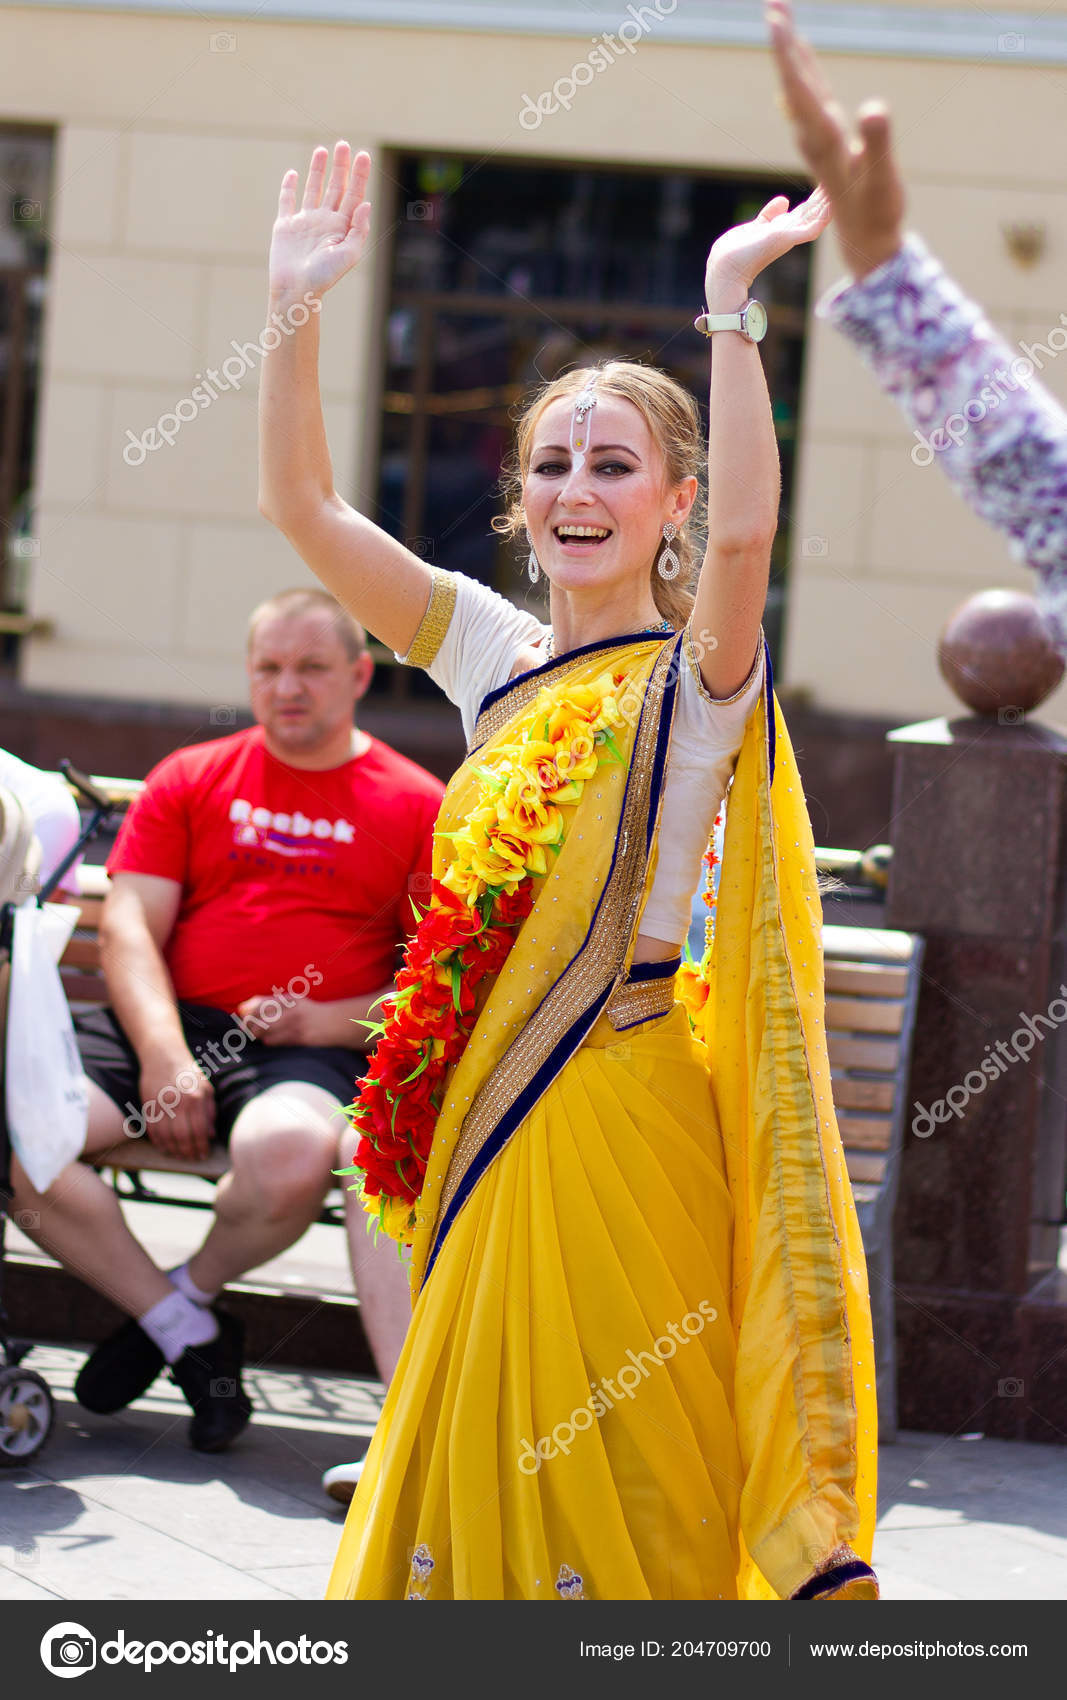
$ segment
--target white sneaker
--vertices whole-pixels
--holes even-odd
[[[327,1495],[337,1502],[347,1506],[350,1502],[361,1476],[365,1460],[361,1459],[357,1461],[335,1466],[325,1472],[322,1477],[322,1486]]]

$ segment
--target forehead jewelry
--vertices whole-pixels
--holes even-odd
[[[584,466],[590,428],[589,417],[597,399],[592,385],[589,385],[576,396],[572,415],[570,431],[570,448],[577,468],[580,472]]]

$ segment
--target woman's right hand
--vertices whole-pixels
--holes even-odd
[[[353,157],[346,141],[335,143],[332,171],[323,193],[329,154],[324,145],[313,149],[301,203],[297,204],[299,173],[294,168],[287,171],[282,180],[277,218],[272,231],[269,259],[269,287],[272,296],[302,296],[309,293],[319,298],[357,263],[367,242],[371,205],[364,197],[371,165],[369,154],[362,150]]]

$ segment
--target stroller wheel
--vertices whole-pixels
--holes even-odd
[[[44,1379],[35,1372],[18,1367],[0,1368],[0,1467],[10,1467],[22,1464],[37,1454],[49,1437],[54,1421],[54,1406],[51,1393]]]

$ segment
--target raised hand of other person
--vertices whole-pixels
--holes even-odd
[[[896,254],[903,241],[905,198],[902,181],[892,150],[889,113],[884,104],[873,100],[860,107],[854,126],[825,80],[811,45],[796,32],[791,0],[767,0],[766,13],[787,112],[792,122],[798,146],[811,171],[829,195],[837,235],[848,270],[858,280]]]

